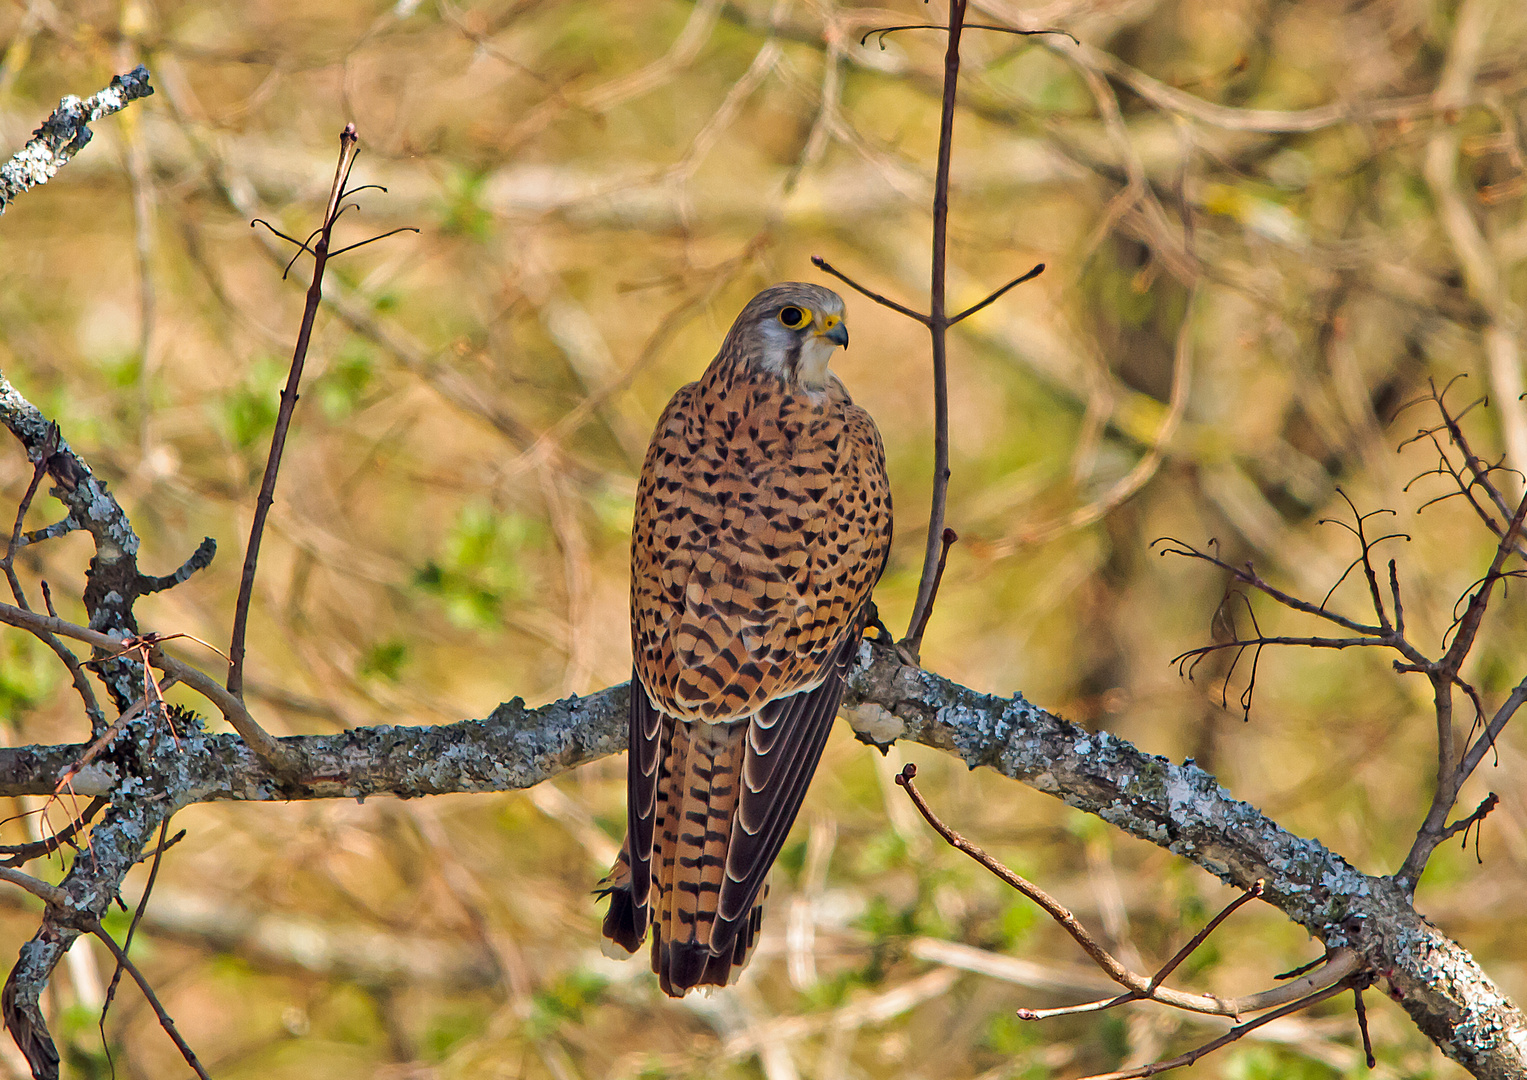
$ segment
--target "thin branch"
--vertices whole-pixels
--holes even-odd
[[[245,705],[206,673],[163,652],[161,645],[167,638],[152,634],[123,640],[65,621],[55,616],[43,616],[0,602],[0,621],[39,633],[57,634],[87,643],[114,656],[136,649],[144,650],[149,664],[163,672],[168,679],[183,683],[208,699],[277,777],[290,777],[296,765],[284,748],[255,721]],[[78,763],[76,772],[98,753],[130,717],[125,711],[93,745],[93,752],[87,760]],[[103,656],[92,663],[107,659]]]
[[[404,232],[421,233],[417,227],[400,227],[359,242],[354,243],[329,253],[330,258],[352,251],[370,244]],[[380,185],[366,185],[371,188]]]
[[[1284,607],[1320,618],[1366,637],[1380,638],[1386,636],[1383,627],[1358,622],[1330,611],[1278,589],[1260,577],[1250,562],[1243,567],[1234,566],[1210,554],[1203,552],[1176,538],[1168,536],[1152,541],[1151,548],[1163,545],[1158,552],[1162,555],[1173,554],[1210,563],[1228,572],[1234,579],[1247,585],[1268,596]]]
[[[1525,492],[1499,540],[1492,562],[1478,589],[1472,596],[1458,626],[1452,645],[1439,663],[1440,667],[1456,675],[1471,650],[1495,585],[1506,576],[1501,572],[1507,557],[1515,552],[1523,532],[1524,518],[1527,518],[1527,494]]]
[[[232,630],[227,690],[236,697],[242,699],[246,631],[260,546],[267,517],[274,500],[274,491],[283,450],[298,396],[298,390],[313,327],[322,296],[322,282],[327,263],[330,233],[358,143],[354,125],[349,123],[341,134],[339,157],[317,244],[313,251],[315,263],[287,381],[282,393],[266,466],[257,501],[243,568]]]
[[[1377,1064],[1373,1051],[1367,1021],[1366,1009],[1363,998],[1363,987],[1354,985],[1354,1007],[1365,1056],[1365,1063],[1368,1069],[1373,1070]]]
[[[1527,678],[1524,678],[1514,689],[1489,723],[1479,738],[1466,752],[1458,768],[1460,786],[1478,766],[1488,749],[1492,748],[1504,727],[1527,700]]]
[[[25,547],[48,540],[58,538],[83,528],[74,518],[70,516],[43,528],[29,531],[23,534],[18,547]]]
[[[123,950],[98,922],[93,922],[89,929],[90,933],[103,942],[120,964],[135,981],[155,1012],[162,1027],[174,1042],[185,1060],[202,1080],[211,1080],[193,1051],[178,1032],[173,1020],[161,1004],[149,983]]]
[[[65,890],[8,866],[0,866],[0,879],[23,888],[52,907],[62,910],[72,910],[74,901]]]
[[[952,546],[958,539],[958,534],[952,529],[947,527],[943,530],[942,539],[942,546],[935,574],[933,591],[936,596],[945,568],[949,551]],[[933,609],[931,605],[923,611],[921,622],[915,627],[911,636],[912,640],[920,642]]]
[[[109,1046],[105,1030],[107,1016],[125,970],[123,960],[129,954],[134,936],[145,913],[154,888],[164,852],[170,845],[167,841],[167,832],[170,819],[167,815],[160,827],[158,841],[155,847],[147,880],[122,945],[122,953],[116,964],[104,996],[98,1025],[100,1030],[103,1046]]]
[[[1232,1028],[1222,1036],[1175,1058],[1151,1063],[1137,1068],[1089,1076],[1082,1080],[1134,1080],[1191,1065],[1208,1054],[1243,1037],[1251,1031],[1272,1021],[1308,1008],[1345,990],[1348,984],[1344,982],[1301,998],[1282,1007]]]
[[[141,576],[139,583],[140,596],[167,590],[181,584],[198,571],[207,567],[215,556],[217,547],[215,540],[207,536],[181,567],[169,575],[159,576]]]
[[[1492,791],[1472,813],[1447,827],[1443,832],[1440,841],[1445,841],[1456,835],[1464,834],[1466,845],[1468,830],[1481,823],[1495,808],[1499,802],[1499,797]]]
[[[893,310],[924,325],[929,325],[929,316],[916,311],[873,291],[862,285],[820,257],[813,255],[811,259],[812,264],[818,268],[842,281],[858,292],[877,303]]]
[[[933,201],[932,260],[928,327],[931,339],[934,419],[934,462],[929,523],[918,590],[910,620],[908,636],[901,644],[914,658],[920,655],[921,636],[935,599],[948,493],[950,440],[947,374],[947,332],[949,324],[946,312],[948,201],[962,29],[967,0],[949,0],[948,39],[945,56],[939,139]]]
[[[1023,274],[997,289],[982,300],[949,319],[949,325],[952,326],[975,314],[996,301],[1012,289],[1037,277],[1045,270],[1047,264],[1039,263]]]
[[[1096,1011],[1127,1000],[1144,999],[1157,1001],[1183,1010],[1210,1015],[1236,1016],[1280,1004],[1310,991],[1311,983],[1327,985],[1347,977],[1359,965],[1359,958],[1349,950],[1331,953],[1331,963],[1319,978],[1281,986],[1244,998],[1228,1000],[1209,995],[1192,995],[1158,985],[1222,920],[1248,899],[1262,894],[1262,882],[1256,883],[1246,896],[1231,905],[1190,943],[1190,948],[1176,956],[1150,979],[1129,970],[1092,937],[1071,912],[1043,890],[1011,870],[947,825],[936,815],[913,783],[917,767],[909,762],[896,779],[929,825],[951,846],[971,857],[995,876],[1037,904],[1068,933],[1108,977],[1126,989],[1127,993],[1117,998],[1056,1011],[1019,1010],[1020,1018],[1031,1019],[1070,1012]]]
[[[91,821],[98,812],[108,804],[108,799],[96,797],[70,825],[43,839],[19,845],[0,846],[0,855],[5,856],[0,861],[0,866],[20,866],[31,860],[51,853],[72,842],[75,835]]]
[[[36,448],[33,476],[19,504],[4,558],[0,560],[17,604],[23,608],[29,608],[22,587],[13,567],[14,558],[19,546],[25,517],[43,477],[46,473],[50,460],[57,447],[60,432],[56,423],[50,423],[43,444]]]
[[[1191,955],[1226,918],[1252,899],[1262,897],[1266,883],[1259,879],[1250,889],[1235,898],[1189,940],[1170,960],[1150,977],[1148,992],[1129,991],[1124,994],[1078,1005],[1043,1010],[1019,1009],[1016,1014],[1020,1019],[1037,1020],[1058,1016],[1101,1011],[1132,1001],[1149,998],[1166,978]]]

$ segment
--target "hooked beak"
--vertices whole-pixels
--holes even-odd
[[[843,321],[838,320],[827,330],[818,335],[824,337],[829,341],[846,349],[849,343],[849,337],[846,325]]]

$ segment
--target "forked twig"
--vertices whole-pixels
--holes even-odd
[[[900,652],[914,661],[919,657],[921,642],[935,602],[948,549],[945,526],[948,491],[950,442],[947,373],[947,340],[949,328],[990,305],[1013,288],[1043,273],[1043,263],[1001,286],[979,302],[950,317],[947,311],[947,243],[950,175],[954,120],[960,64],[960,38],[965,29],[988,30],[1022,36],[1061,34],[1076,39],[1063,30],[1027,30],[965,22],[968,0],[950,0],[947,25],[911,24],[872,29],[861,38],[861,46],[878,33],[882,50],[885,35],[905,30],[922,29],[944,30],[948,35],[942,84],[940,128],[932,210],[931,276],[929,309],[926,315],[862,285],[818,256],[812,256],[812,263],[875,302],[922,324],[930,331],[934,398],[934,466],[929,522],[919,586],[906,637],[897,645]]]
[[[913,783],[917,769],[909,763],[896,778],[925,820],[951,846],[971,857],[995,876],[1038,905],[1072,937],[1104,973],[1127,991],[1115,997],[1052,1010],[1020,1009],[1017,1014],[1021,1019],[1040,1019],[1053,1016],[1099,1011],[1133,1000],[1151,1000],[1194,1013],[1235,1017],[1287,1004],[1340,983],[1359,969],[1362,959],[1351,949],[1330,950],[1320,973],[1242,998],[1228,999],[1186,993],[1160,985],[1228,916],[1249,900],[1262,894],[1261,881],[1229,905],[1150,978],[1132,971],[1110,954],[1081,924],[1071,912],[1042,889],[1011,870],[943,822],[931,808]]]
[[[340,136],[340,151],[329,198],[317,236],[317,246],[309,249],[306,242],[298,243],[299,251],[310,250],[314,258],[314,269],[286,383],[283,389],[266,465],[257,501],[243,567],[232,629],[227,690],[236,697],[242,698],[246,630],[259,551],[267,517],[274,500],[274,491],[285,442],[298,397],[298,391],[311,335],[322,295],[322,282],[327,263],[331,232],[355,155],[358,139],[354,125],[348,123]]]
[[[0,866],[20,866],[33,859],[50,854],[71,842],[76,834],[91,822],[95,815],[108,804],[109,800],[96,796],[82,813],[67,826],[44,839],[23,844],[0,846],[0,855],[5,856],[0,861]]]
[[[1135,1068],[1088,1076],[1082,1080],[1134,1080],[1155,1075],[1193,1064],[1208,1054],[1243,1037],[1251,1031],[1272,1021],[1308,1008],[1339,993],[1348,987],[1350,981],[1344,980],[1334,985],[1308,995],[1232,1028],[1223,1035],[1172,1059],[1162,1060]]]
[[[190,635],[177,634],[164,636],[149,634],[124,640],[67,622],[55,615],[43,616],[0,602],[0,623],[7,623],[38,634],[47,633],[79,640],[111,654],[94,662],[136,650],[146,662],[164,673],[167,681],[159,685],[181,682],[206,697],[217,709],[277,779],[285,779],[293,776],[299,765],[286,748],[259,725],[242,702],[206,673],[163,652],[163,642]],[[126,723],[142,711],[144,699],[140,699],[129,709],[124,711],[92,744],[85,758],[65,775],[69,780],[111,741]]]
[[[230,641],[227,691],[242,701],[243,691],[247,624],[259,551],[268,514],[273,503],[278,472],[296,403],[312,331],[322,298],[323,279],[328,261],[343,253],[403,231],[419,231],[407,226],[348,246],[331,250],[332,230],[346,208],[342,201],[351,193],[380,185],[367,185],[349,190],[348,181],[357,153],[358,137],[353,122],[341,132],[339,157],[321,225],[304,242],[285,235],[260,218],[250,224],[260,224],[297,246],[293,261],[305,251],[314,257],[314,267],[286,384],[283,388],[266,464],[257,501],[240,582]]]

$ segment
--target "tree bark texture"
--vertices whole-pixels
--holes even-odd
[[[851,675],[844,713],[862,740],[882,747],[903,738],[955,754],[972,767],[989,767],[1184,857],[1240,889],[1265,880],[1265,898],[1328,947],[1348,946],[1361,951],[1373,971],[1386,980],[1418,1027],[1475,1076],[1500,1080],[1527,1076],[1527,1020],[1463,949],[1419,915],[1392,880],[1363,874],[1317,842],[1290,834],[1249,804],[1233,799],[1209,774],[1190,763],[1177,765],[1105,732],[1089,732],[1024,700],[983,694],[903,663],[888,651],[865,642]],[[625,749],[628,686],[623,684],[586,697],[571,697],[533,709],[514,698],[483,719],[438,726],[377,726],[324,736],[295,736],[280,740],[299,764],[299,781],[283,786],[237,737],[183,730],[173,756],[152,755],[153,780],[169,794],[169,809],[205,801],[352,798],[389,794],[403,797],[527,788],[574,767]],[[0,795],[49,794],[62,770],[79,759],[83,746],[30,746],[0,750]],[[115,748],[73,778],[75,792],[119,799],[125,790],[143,791],[145,757]],[[146,844],[165,807],[161,802],[133,833]],[[121,829],[127,816],[150,809],[140,801],[108,816],[106,826]]]

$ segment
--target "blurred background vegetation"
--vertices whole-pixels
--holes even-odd
[[[306,236],[326,196],[340,127],[353,119],[363,140],[356,180],[380,184],[345,221],[352,238],[406,225],[421,229],[343,257],[332,272],[257,583],[248,680],[252,708],[278,733],[479,717],[513,694],[540,702],[627,678],[626,543],[635,477],[653,420],[672,390],[701,371],[739,307],[762,285],[815,275],[812,253],[899,299],[923,303],[943,34],[917,31],[859,45],[874,26],[944,18],[941,5],[874,8],[826,1],[442,0],[325,4],[16,0],[0,8],[0,133],[14,150],[66,93],[87,94],[142,61],[159,92],[106,122],[75,163],[0,219],[0,366],[111,483],[144,540],[144,571],[168,573],[208,534],[221,546],[211,570],[138,606],[145,625],[226,643],[243,544],[307,279],[251,217]],[[961,326],[952,341],[953,470],[949,522],[960,533],[922,656],[928,667],[980,689],[1011,693],[1215,772],[1233,793],[1374,873],[1396,868],[1424,812],[1435,754],[1426,687],[1378,655],[1267,653],[1250,722],[1220,702],[1220,665],[1184,682],[1169,659],[1206,640],[1225,580],[1147,546],[1162,534],[1205,543],[1318,601],[1354,555],[1337,486],[1365,510],[1390,507],[1410,542],[1392,542],[1417,639],[1435,645],[1492,546],[1458,499],[1415,513],[1444,490],[1428,447],[1395,448],[1433,415],[1404,403],[1460,373],[1455,403],[1495,391],[1467,423],[1480,446],[1527,469],[1516,308],[1526,291],[1527,9],[1509,0],[1066,0],[983,3],[972,21],[1067,28],[1085,43],[967,33],[951,219],[951,302],[961,306],[1042,259],[1049,272]],[[1012,1010],[1083,999],[1098,981],[1068,939],[931,835],[889,781],[905,753],[951,823],[1042,883],[1144,967],[1164,960],[1230,893],[1200,870],[1012,783],[912,746],[883,758],[839,729],[779,865],[761,954],[736,990],[670,1003],[644,968],[602,959],[592,890],[622,835],[624,762],[605,760],[528,793],[350,804],[198,806],[176,817],[191,835],[167,857],[138,948],[178,1025],[218,1077],[1040,1077],[1097,1071],[1183,1049],[1219,1029],[1154,1007],[1025,1026]],[[1500,793],[1477,850],[1439,849],[1417,902],[1520,1002],[1527,1000],[1527,736],[1518,722],[1460,802]],[[920,564],[932,449],[926,335],[894,314],[849,294],[853,347],[834,365],[885,432],[900,534],[877,599],[888,624],[905,626]],[[1349,1000],[1269,1026],[1188,1072],[1201,1077],[1337,1077],[1362,1073]],[[1194,957],[1180,979],[1216,993],[1249,993],[1319,949],[1276,911],[1251,905]],[[87,731],[60,667],[25,635],[0,634],[0,714],[11,742],[77,740]],[[83,942],[47,1002],[72,1076],[109,1073],[96,1021],[104,954]],[[105,1028],[118,1076],[175,1076],[184,1069],[135,991],[124,986]],[[1381,1077],[1459,1075],[1390,1002],[1368,995]],[[1521,676],[1527,625],[1518,591],[1496,610],[1468,674],[1493,703]],[[77,535],[26,550],[18,564],[76,618],[89,540]],[[27,899],[5,892],[0,954],[11,956],[37,925]],[[14,445],[0,453],[0,507],[14,507],[31,473]],[[996,977],[963,970],[982,956],[1019,959]],[[1349,578],[1330,602],[1362,612],[1362,584]],[[40,496],[28,528],[63,515]],[[1258,609],[1269,629],[1303,625]]]

